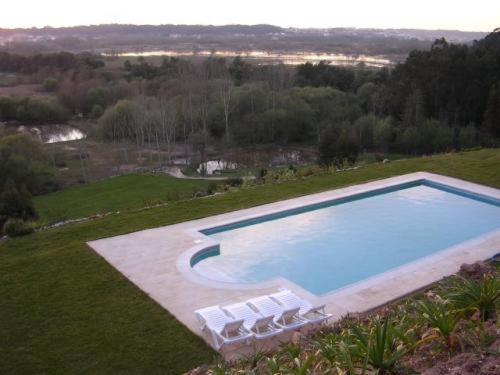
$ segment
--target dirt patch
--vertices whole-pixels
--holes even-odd
[[[38,84],[23,84],[19,85],[13,86],[0,87],[0,97],[5,96],[17,96],[21,97],[30,96],[39,96],[46,97],[53,96],[53,93],[50,93],[41,91],[41,86]]]
[[[472,353],[463,353],[452,357],[452,358],[429,369],[422,372],[422,375],[495,375],[500,374],[500,356],[491,354],[487,355],[483,355]]]

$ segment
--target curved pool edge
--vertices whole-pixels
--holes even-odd
[[[287,287],[304,289],[285,278],[277,277],[264,281],[256,283],[250,283],[228,282],[212,279],[197,272],[192,266],[193,259],[202,255],[207,252],[211,251],[214,247],[218,247],[220,243],[212,238],[203,234],[199,231],[188,230],[183,233],[188,236],[192,237],[194,241],[202,241],[183,252],[179,255],[176,261],[176,268],[182,275],[191,281],[200,285],[207,286],[214,288],[232,290],[256,290],[270,288],[280,288]]]

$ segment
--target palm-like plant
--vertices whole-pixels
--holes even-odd
[[[393,372],[398,362],[407,352],[406,348],[400,344],[397,338],[399,334],[388,317],[381,322],[379,318],[375,322],[373,327],[366,332],[357,327],[353,327],[353,333],[358,340],[357,345],[360,350],[360,354],[363,353],[366,355],[367,361],[372,367],[378,370],[378,374],[384,374]]]
[[[366,371],[366,361],[360,361],[359,348],[352,342],[356,339],[349,335],[345,334],[332,333],[321,340],[317,342],[318,352],[325,361],[326,363],[326,368],[337,371],[335,373],[346,375],[363,375]]]
[[[345,375],[363,375],[366,373],[368,361],[368,353],[366,354],[364,359],[356,366],[355,357],[355,353],[352,348],[345,341],[340,341],[337,345],[337,354],[339,366],[343,369],[342,370]]]
[[[464,310],[475,310],[479,312],[481,320],[484,321],[495,317],[497,305],[500,300],[500,279],[490,275],[484,275],[482,280],[474,280],[462,277],[457,278],[445,291],[449,300],[458,308]]]
[[[282,372],[282,368],[280,362],[275,355],[272,357],[267,359],[267,366],[266,373],[269,375],[274,375],[279,374]]]
[[[442,336],[448,349],[452,349],[454,345],[456,337],[454,334],[455,328],[460,318],[460,314],[455,310],[447,308],[447,305],[443,302],[437,302],[429,300],[425,300],[416,302],[416,308],[418,312],[420,312],[425,321]]]
[[[304,358],[306,359],[300,360],[299,358],[295,358],[293,361],[294,367],[288,371],[292,374],[299,375],[306,375],[311,373],[312,371],[312,366],[315,360],[315,358],[313,355],[309,355]]]

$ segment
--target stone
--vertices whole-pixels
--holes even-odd
[[[489,273],[492,271],[492,267],[489,263],[482,261],[478,262],[477,262],[470,264],[462,264],[460,268],[460,272],[471,278],[476,279],[482,279],[484,275]]]

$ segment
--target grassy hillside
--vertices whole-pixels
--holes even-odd
[[[112,211],[135,209],[169,201],[191,197],[195,191],[206,189],[210,182],[205,180],[195,180],[179,179],[163,175],[139,174],[132,174],[74,187],[34,198],[35,207],[40,216],[39,223],[44,224],[69,219],[79,218]]]
[[[320,176],[274,185],[261,186],[206,198],[173,203],[168,206],[135,212],[126,212],[97,220],[63,227],[0,243],[0,374],[28,373],[179,373],[211,360],[214,353],[198,338],[86,246],[86,241],[207,216],[338,187],[416,171],[426,171],[448,175],[500,188],[500,149],[479,151],[406,160],[385,164],[371,165],[361,169]]]

